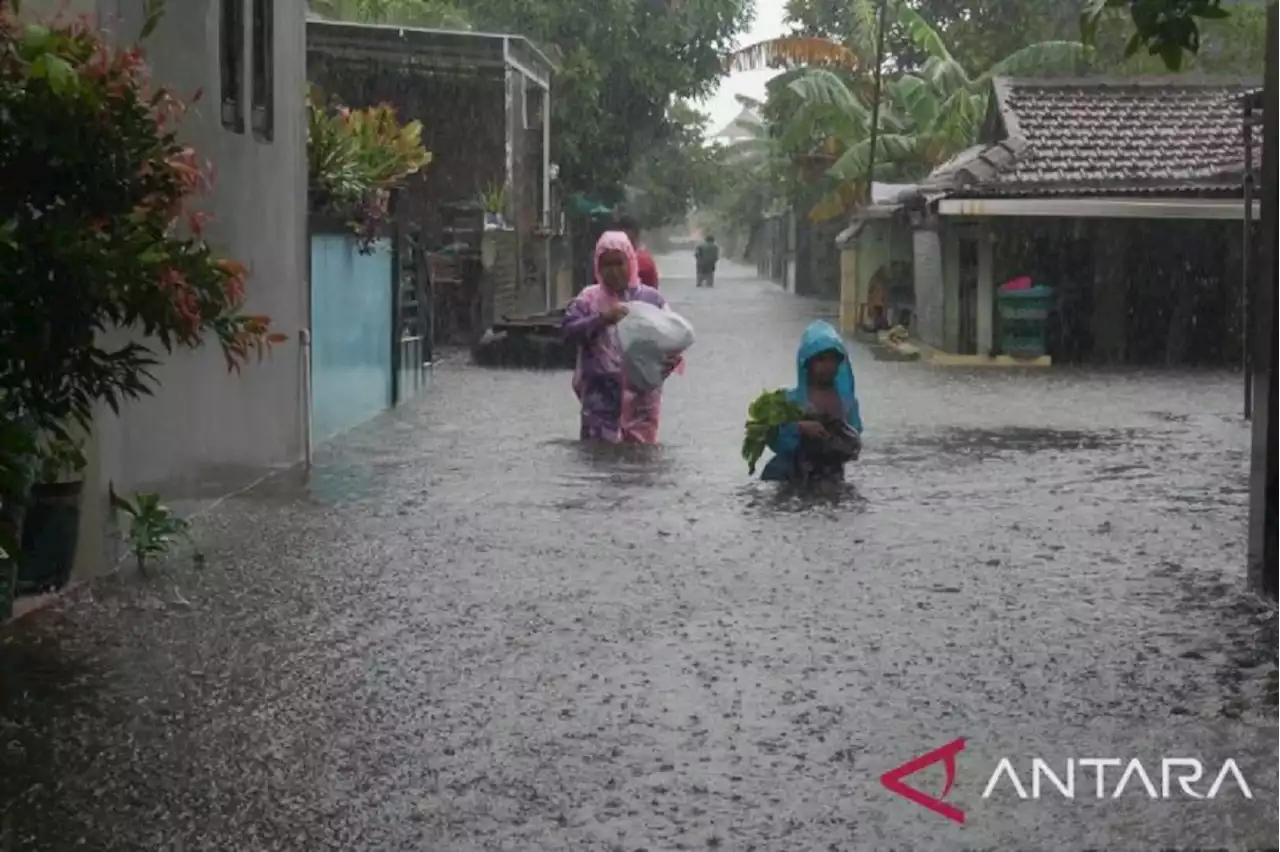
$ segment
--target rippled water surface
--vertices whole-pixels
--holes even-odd
[[[1180,848],[1276,844],[1275,610],[1243,592],[1248,439],[1236,376],[1209,373],[961,370],[880,361],[855,348],[867,449],[843,489],[811,496],[750,482],[738,454],[745,405],[763,388],[791,383],[799,330],[824,307],[796,299],[730,265],[713,290],[694,290],[684,259],[663,258],[665,291],[699,331],[686,375],[668,383],[660,447],[582,447],[567,375],[439,366],[429,397],[345,436],[321,453],[310,484],[288,474],[220,506],[203,525],[204,572],[178,567],[165,580],[110,580],[0,638],[0,849],[187,850],[756,850]],[[1062,769],[1069,758],[1141,758],[1158,789],[1160,757],[1200,756],[1211,775],[1227,757],[1238,761],[1255,799],[1226,784],[1216,800],[1151,801],[1135,781],[1119,799],[1097,800],[1082,774],[1075,799],[1019,800],[1007,786],[982,799],[988,776],[1005,755],[1029,778],[1032,757]],[[886,792],[878,777],[911,757],[965,736],[950,802],[967,811],[963,827]],[[907,780],[934,796],[944,787],[941,763]]]

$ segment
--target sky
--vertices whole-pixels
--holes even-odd
[[[715,94],[701,102],[700,109],[710,115],[708,133],[717,133],[738,115],[742,108],[733,96],[740,94],[763,99],[767,80],[778,72],[774,70],[734,73],[723,80]],[[784,32],[783,19],[785,0],[755,0],[755,19],[750,29],[738,38],[739,47],[762,40],[779,36]]]

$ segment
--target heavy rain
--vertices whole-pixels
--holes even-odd
[[[32,0],[2,4],[0,188],[0,414],[0,850],[593,850],[1276,849],[1278,786],[1274,437],[1274,2],[1207,3],[1152,21],[1123,1],[1092,17],[1062,0],[755,0],[520,4],[505,0],[221,0],[198,19],[158,2],[133,11],[98,2],[91,27]],[[663,352],[660,410],[633,370],[641,301],[664,305],[692,326],[693,345]],[[809,420],[835,417],[860,443],[828,480],[804,477]],[[750,473],[743,430],[761,393],[790,387],[802,420],[761,427],[770,448]]]

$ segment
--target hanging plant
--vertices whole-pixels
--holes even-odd
[[[433,157],[421,143],[422,123],[415,121],[400,125],[393,108],[385,104],[356,111],[342,106],[331,109],[322,105],[319,90],[312,89],[307,99],[309,190],[313,209],[343,218],[355,236],[363,253],[371,252],[376,241],[386,236],[389,223],[391,190],[428,165]]]

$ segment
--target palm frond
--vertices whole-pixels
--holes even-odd
[[[752,44],[731,53],[726,59],[726,68],[730,71],[753,71],[774,68],[793,68],[801,66],[817,66],[856,69],[862,65],[855,53],[845,46],[823,38],[801,37],[781,37]]]

